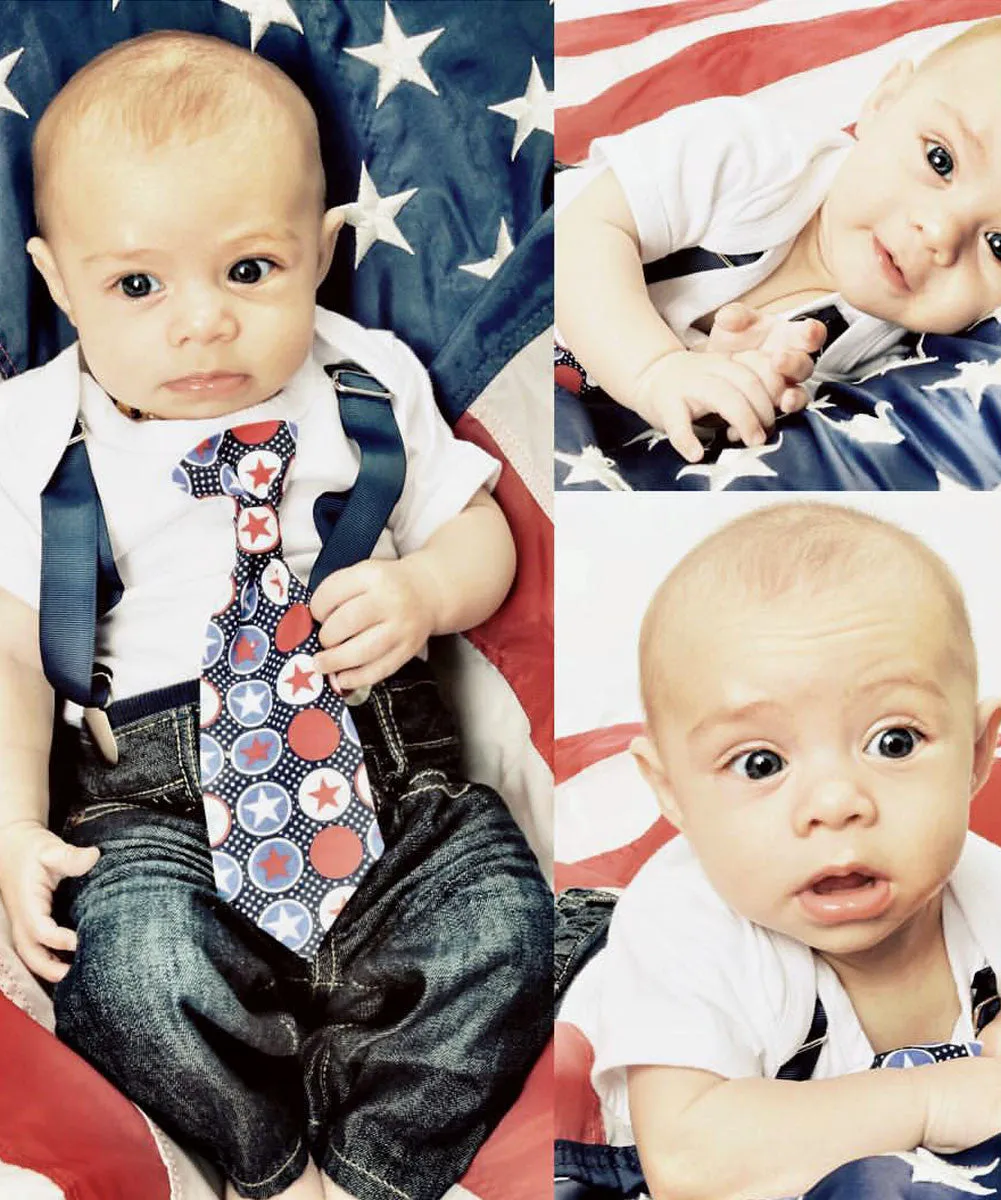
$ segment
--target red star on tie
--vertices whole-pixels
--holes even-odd
[[[241,532],[245,535],[250,537],[253,544],[259,536],[268,536],[268,516],[255,517],[252,513],[248,513],[246,523]]]
[[[336,807],[339,788],[326,783],[321,783],[319,788],[316,791],[309,793],[317,802],[317,807],[321,812],[326,806]]]
[[[276,469],[275,467],[267,467],[260,458],[256,465],[249,473],[254,485],[255,489],[269,484]]]
[[[242,630],[238,636],[234,645],[234,659],[236,663],[241,663],[253,660],[256,652],[256,640],[254,636]]]
[[[277,877],[290,874],[287,864],[292,854],[280,854],[276,848],[272,847],[267,857],[261,860],[259,865],[264,872],[269,883]]]
[[[266,741],[259,739],[255,737],[250,746],[240,751],[244,759],[244,765],[249,767],[255,764],[266,760],[268,753],[268,745]]]
[[[306,672],[297,665],[291,675],[285,678],[285,682],[291,686],[293,691],[293,696],[300,690],[304,690],[311,691],[311,686],[310,681],[317,672]]]

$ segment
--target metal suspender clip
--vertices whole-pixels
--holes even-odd
[[[375,378],[359,368],[348,366],[337,366],[330,373],[331,380],[338,393],[357,395],[392,402],[393,394],[381,386]]]
[[[119,753],[115,736],[110,720],[104,707],[85,707],[83,711],[83,718],[98,748],[108,763],[113,766],[119,762]],[[109,668],[100,664],[95,664],[93,671],[94,680],[103,679],[106,683],[104,694],[110,701],[110,688],[112,674]]]
[[[68,447],[84,440],[88,431],[82,417],[78,415],[70,438],[67,443]]]

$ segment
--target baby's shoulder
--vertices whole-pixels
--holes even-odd
[[[39,492],[49,478],[71,436],[79,401],[79,371],[77,353],[75,344],[43,366],[13,377],[0,385],[0,441],[9,451],[3,473],[4,487],[13,491]]]
[[[388,330],[368,328],[337,312],[317,307],[315,321],[316,342],[313,355],[324,365],[340,361],[356,362],[381,382],[388,389],[397,394],[412,387],[416,379],[424,378],[426,372],[415,354],[400,338]]]

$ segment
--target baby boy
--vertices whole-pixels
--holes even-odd
[[[57,1031],[163,1125],[221,1167],[231,1196],[434,1200],[453,1183],[512,1100],[547,1036],[551,900],[533,857],[497,794],[457,777],[458,743],[421,656],[430,636],[472,627],[501,604],[515,571],[512,537],[490,491],[498,465],[475,447],[456,441],[435,407],[426,373],[400,342],[314,306],[342,219],[327,209],[316,119],[300,89],[267,61],[214,38],[167,31],[120,44],[89,64],[58,94],[39,122],[32,147],[39,232],[27,249],[80,340],[51,364],[4,385],[0,409],[3,442],[20,450],[0,481],[4,572],[0,625],[0,740],[5,788],[0,831],[0,889],[23,961],[55,988]],[[320,493],[350,490],[360,471],[325,366],[352,360],[389,391],[407,458],[402,492],[370,559],[327,575],[309,601],[321,643],[311,662],[299,663],[292,693],[326,677],[350,701],[371,784],[357,793],[377,814],[370,869],[358,885],[332,889],[318,954],[305,960],[283,944],[298,927],[287,913],[266,932],[217,896],[199,781],[197,693],[208,619],[232,593],[235,493],[197,500],[177,487],[177,464],[224,435],[252,446],[279,427],[298,440],[280,512],[284,562],[305,581],[321,546],[312,511]],[[64,839],[49,830],[48,757],[54,702],[39,659],[40,496],[79,417],[124,594],[97,627],[97,657],[112,679],[111,705],[82,732]],[[232,817],[251,830],[289,820],[276,786]],[[299,801],[321,823],[331,798],[320,789]],[[245,694],[228,696],[256,729]],[[321,862],[324,877],[348,874],[328,859]],[[285,594],[279,563],[268,595]]]
[[[752,446],[763,443],[778,411],[794,411],[807,401],[802,387],[826,334],[818,321],[776,322],[772,313],[792,317],[835,304],[844,333],[827,343],[820,365],[829,375],[852,378],[873,367],[905,331],[954,333],[989,315],[1001,302],[1001,92],[996,85],[1001,19],[973,26],[930,56],[916,71],[908,61],[898,64],[867,99],[852,137],[835,131],[827,136],[789,112],[781,122],[744,98],[726,98],[669,113],[620,137],[595,142],[591,161],[604,168],[564,210],[557,225],[556,320],[569,348],[606,393],[664,431],[682,456],[696,462],[704,452],[691,424],[708,413],[722,416],[733,436]],[[715,254],[717,269],[673,273],[646,289],[642,266],[694,245]]]
[[[961,591],[943,563],[915,537],[864,514],[827,505],[794,504],[757,511],[727,525],[686,556],[655,593],[642,625],[640,657],[647,730],[632,750],[666,817],[684,833],[646,863],[618,901],[601,970],[601,1012],[596,1038],[595,1083],[613,1113],[630,1119],[646,1178],[654,1198],[774,1198],[800,1194],[839,1163],[881,1152],[965,1148],[1001,1131],[1001,1060],[965,1050],[997,1010],[995,973],[1001,966],[1001,849],[968,833],[969,804],[990,770],[1001,714],[998,702],[977,702],[977,663]],[[870,1070],[913,1046],[929,1047],[911,1056],[931,1064],[908,1070]]]

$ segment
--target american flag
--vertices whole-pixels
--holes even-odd
[[[503,461],[504,469],[495,494],[512,524],[519,551],[518,582],[500,612],[451,652],[473,774],[497,782],[543,862],[551,857],[552,645],[551,395],[553,82],[551,5],[545,0],[389,0],[0,0],[0,380],[47,361],[73,339],[73,332],[51,305],[22,248],[32,230],[29,149],[33,125],[59,86],[79,67],[112,44],[160,28],[180,28],[224,37],[274,61],[301,85],[318,113],[331,205],[345,205],[348,226],[318,301],[372,327],[390,329],[410,345],[430,370],[441,409],[460,436],[479,443]],[[521,1101],[454,1192],[454,1197],[530,1200],[544,1193],[551,1178],[548,1070],[543,1060]],[[155,1200],[181,1192],[167,1155],[159,1178],[129,1192]],[[24,1130],[22,1162],[58,1177],[67,1160],[53,1149],[29,1164],[30,1135]],[[81,1199],[113,1194],[82,1170],[71,1178]],[[36,1102],[15,1077],[4,1071],[0,1091],[16,1092],[24,1113]],[[6,1129],[4,1156],[19,1152],[17,1135]],[[53,1043],[51,1077],[59,1077],[57,1048]],[[13,1198],[13,1182],[0,1189]]]
[[[556,159],[569,166],[584,162],[593,138],[620,133],[673,109],[725,95],[748,96],[779,120],[789,110],[827,130],[852,127],[867,94],[893,65],[904,58],[918,59],[977,20],[1001,14],[999,0],[650,0],[558,0],[556,15]],[[766,446],[732,448],[718,435],[701,463],[688,466],[656,431],[619,406],[576,398],[581,373],[558,357],[557,380],[572,387],[558,392],[556,412],[556,486],[573,491],[821,489],[992,489],[1001,485],[1001,327],[993,316],[962,338],[919,338],[903,364],[854,386],[822,387],[819,402],[803,413],[781,418]]]

